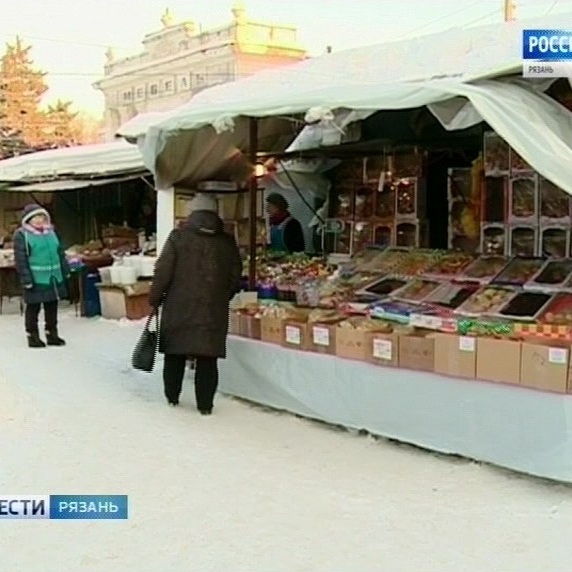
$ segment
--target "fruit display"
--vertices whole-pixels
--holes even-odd
[[[405,280],[394,277],[386,277],[363,288],[359,293],[380,296],[386,296],[390,294],[394,291],[404,286],[407,282]]]
[[[500,310],[499,315],[506,318],[533,320],[540,314],[551,300],[553,296],[549,294],[533,292],[523,292],[518,294],[513,298]]]
[[[539,177],[540,212],[543,222],[548,223],[552,222],[569,223],[571,214],[570,195],[543,177]]]
[[[493,132],[488,132],[484,134],[484,167],[486,175],[497,175],[509,172],[510,164],[510,156],[509,145],[503,139]]]
[[[569,231],[565,228],[548,228],[541,231],[541,254],[546,257],[563,258],[568,255]]]
[[[523,177],[510,180],[510,216],[512,220],[520,220],[524,219],[528,220],[537,218],[538,206],[537,182],[535,177]]]
[[[447,252],[433,265],[427,269],[426,274],[429,275],[454,277],[462,274],[463,272],[475,259],[474,255],[461,252]]]
[[[534,286],[543,287],[548,287],[557,288],[563,285],[568,277],[572,274],[572,259],[563,259],[561,260],[552,260],[547,262],[541,269],[527,284],[527,286],[534,287]]]
[[[462,282],[456,283],[452,282],[443,284],[432,293],[425,298],[424,303],[429,304],[433,304],[454,310],[460,306],[474,294],[479,289],[479,285],[475,283],[466,283]]]
[[[370,254],[367,260],[361,261],[356,260],[356,268],[363,272],[374,272],[380,274],[385,274],[391,272],[403,259],[407,255],[409,251],[403,249],[389,248],[388,249],[382,250],[368,249]]]
[[[500,256],[481,256],[464,271],[464,278],[468,280],[476,280],[482,282],[487,282],[491,280],[505,268],[509,261],[508,257]]]
[[[516,257],[508,265],[492,282],[499,284],[518,285],[522,285],[529,281],[545,264],[545,260],[538,258],[528,258]]]
[[[459,307],[457,313],[473,316],[477,316],[483,314],[497,314],[499,310],[507,304],[517,293],[507,289],[496,288],[491,286],[481,288],[476,292]]]
[[[505,254],[507,239],[507,232],[504,225],[492,225],[483,227],[482,231],[481,246],[481,252],[485,255],[492,255],[501,256]]]
[[[392,297],[399,300],[414,302],[420,302],[442,285],[438,282],[418,279],[410,282],[400,289],[392,293]]]
[[[532,172],[534,170],[514,149],[510,148],[509,155],[509,161],[511,174],[526,173]]]
[[[572,296],[567,294],[562,294],[555,296],[545,309],[541,316],[539,318],[539,322],[551,325],[572,326]]]
[[[510,230],[509,254],[513,256],[528,257],[536,256],[538,248],[538,229],[535,227],[517,227]]]

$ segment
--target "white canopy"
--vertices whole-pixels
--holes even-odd
[[[504,81],[501,77],[521,73],[522,29],[565,29],[572,26],[572,13],[471,29],[458,29],[410,40],[350,50],[308,60],[288,67],[263,71],[251,77],[205,90],[188,103],[149,126],[141,147],[146,165],[155,173],[158,189],[211,177],[238,149],[245,149],[248,142],[248,117],[271,118],[260,122],[262,150],[271,150],[266,144],[278,135],[288,134],[292,142],[293,127],[283,118],[312,111],[312,115],[327,118],[329,113],[347,109],[357,111],[354,120],[380,110],[408,109],[427,106],[446,129],[453,130],[465,128],[485,121],[545,177],[572,194],[572,173],[567,166],[572,163],[572,150],[568,144],[572,139],[572,114],[540,92],[547,86],[527,81]]]
[[[41,151],[11,158],[0,161],[0,182],[25,183],[33,183],[63,178],[89,178],[106,177],[136,173],[142,173],[146,171],[141,153],[137,147],[122,140],[109,143],[80,146]]]

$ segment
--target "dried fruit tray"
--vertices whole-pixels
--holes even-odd
[[[436,259],[440,256],[442,256],[439,251],[423,250],[414,250],[405,255],[403,258],[392,271],[392,274],[403,276],[418,276],[426,271],[431,265],[435,264]]]
[[[556,294],[538,318],[539,323],[562,326],[572,326],[572,295],[568,294]]]
[[[503,256],[481,256],[464,271],[463,279],[473,281],[477,281],[481,283],[487,283],[500,273],[508,264],[510,259]]]
[[[572,259],[560,259],[556,260],[548,260],[536,275],[531,278],[525,285],[525,289],[534,289],[557,290],[563,287],[572,274]]]
[[[491,286],[487,286],[480,289],[476,292],[457,309],[457,313],[464,315],[476,317],[482,315],[495,315],[510,301],[517,295],[516,291],[503,288],[499,288]]]
[[[464,270],[475,261],[475,256],[467,253],[459,252],[455,252],[453,253],[447,253],[434,264],[426,270],[425,275],[430,278],[443,277],[452,278],[463,274]]]
[[[407,283],[404,287],[392,293],[391,297],[397,300],[401,300],[406,302],[419,303],[441,286],[441,282],[417,279]]]
[[[479,285],[473,282],[448,282],[443,284],[431,294],[424,299],[423,303],[445,307],[454,310],[463,304],[468,299],[479,289]]]
[[[534,292],[520,292],[503,306],[498,313],[498,317],[506,319],[534,321],[545,311],[554,296],[553,294]]]
[[[410,252],[406,249],[390,248],[380,252],[378,256],[374,257],[370,260],[360,265],[359,270],[366,272],[374,272],[380,274],[385,274],[391,272],[403,259]]]
[[[398,277],[392,276],[386,276],[363,287],[357,294],[360,295],[383,297],[390,295],[394,291],[406,285],[407,281]]]
[[[507,285],[523,285],[536,275],[545,264],[545,260],[539,258],[515,257],[506,267],[501,273],[492,280],[492,284]]]

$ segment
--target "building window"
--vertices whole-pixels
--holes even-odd
[[[132,100],[132,91],[127,91],[123,93],[123,100],[128,101]]]
[[[139,101],[140,100],[144,98],[144,88],[138,88],[136,93],[136,97]]]
[[[179,86],[180,90],[187,90],[189,86],[188,78],[184,76],[180,78],[179,82]]]
[[[164,85],[166,93],[167,92],[172,92],[173,90],[173,81],[166,81]]]
[[[157,84],[152,84],[150,87],[150,93],[153,97],[154,96],[158,95],[158,88]]]

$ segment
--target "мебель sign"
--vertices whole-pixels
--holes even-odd
[[[128,518],[128,495],[0,495],[0,520],[42,519],[101,520],[123,520]]]
[[[528,77],[547,78],[572,77],[572,31],[560,30],[523,30],[522,41],[523,76]]]

